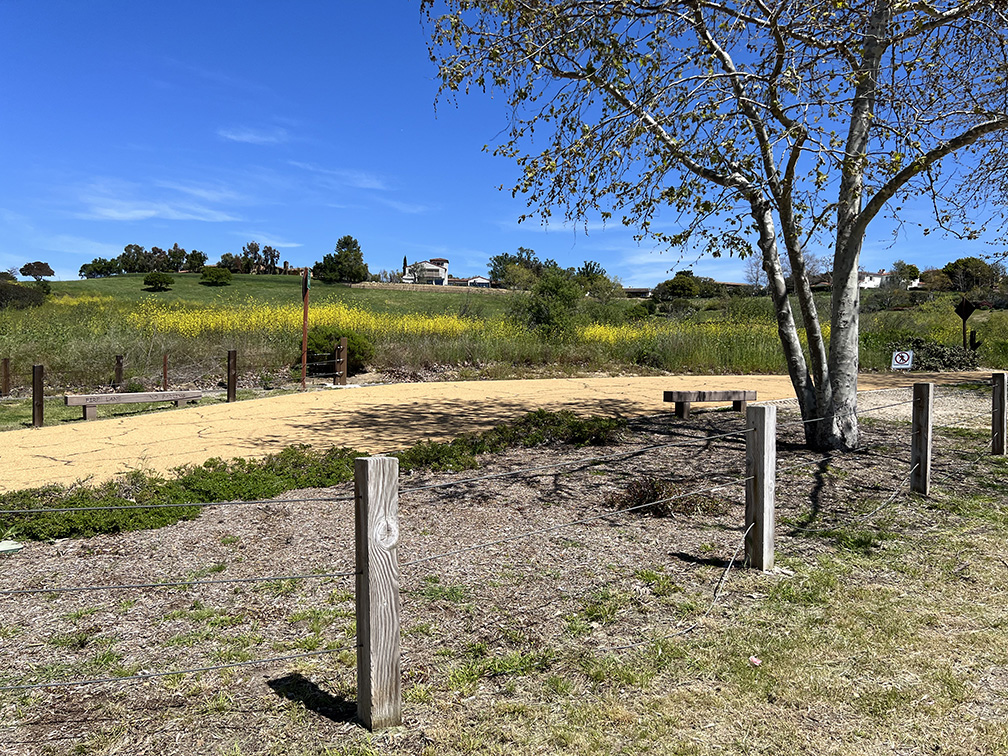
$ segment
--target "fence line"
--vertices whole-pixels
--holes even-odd
[[[672,502],[683,498],[711,492],[752,480],[752,476],[738,478],[726,483],[636,505],[610,512],[602,513],[542,528],[535,529],[491,541],[459,548],[446,552],[402,563],[401,567],[409,567],[495,546],[557,531],[605,519],[613,519],[634,511]],[[669,514],[669,519],[676,519],[674,514]]]
[[[880,505],[870,512],[864,514],[846,521],[846,524],[854,524],[866,521],[893,503],[900,492],[909,482],[916,469],[916,465],[914,465],[907,474],[897,485],[890,496]],[[836,528],[827,527],[815,528],[793,525],[791,530],[807,533],[828,533],[836,530]]]
[[[853,412],[842,413],[806,419],[801,419],[780,423],[778,427],[788,427],[796,425],[803,425],[822,421],[830,419],[839,419],[859,416],[863,414],[892,408],[913,403],[913,399],[865,409],[859,409]],[[757,405],[760,406],[772,406],[769,402],[765,405]]]
[[[18,509],[0,510],[0,515],[64,513],[104,511],[118,511],[127,510],[196,508],[223,506],[244,506],[330,502],[334,503],[354,500],[352,495],[334,497],[307,497],[291,499],[265,499],[164,504],[142,504],[52,508]]]
[[[696,439],[649,446],[637,450],[473,478],[398,490],[398,460],[386,458],[361,458],[355,461],[355,476],[357,567],[353,572],[249,578],[200,580],[115,586],[91,586],[62,589],[29,589],[0,592],[4,595],[170,587],[356,576],[357,583],[358,712],[362,720],[375,730],[396,722],[401,704],[398,601],[400,564],[396,552],[399,537],[398,498],[401,493],[448,487],[574,465],[585,466],[615,458],[629,458],[653,449],[692,446],[731,436],[746,435],[747,456],[746,475],[721,484],[523,532],[412,560],[400,566],[410,567],[603,520],[612,520],[625,514],[746,483],[746,523],[743,536],[716,585],[708,608],[692,625],[664,638],[686,634],[702,624],[720,598],[728,575],[745,547],[748,564],[768,570],[773,558],[773,501],[776,473],[829,461],[833,455],[776,470],[776,406],[749,406],[744,430]],[[894,501],[908,481],[931,470],[930,434],[917,428],[930,429],[929,412],[933,390],[933,384],[915,384],[915,399],[862,410],[866,413],[913,403],[915,415],[911,470],[882,505],[853,521],[869,519]],[[2,691],[122,682],[272,663],[349,650],[350,646],[340,648],[182,670],[85,680],[0,687]],[[753,559],[750,544],[764,527],[769,536],[769,562]],[[755,482],[765,487],[761,516],[751,517]],[[600,650],[622,650],[654,643],[653,639],[636,644]],[[803,420],[782,424],[788,426],[817,421]],[[757,445],[756,436],[764,436],[764,446]],[[316,501],[336,501],[330,497]],[[377,631],[378,647],[374,646]]]
[[[508,477],[516,477],[546,470],[582,466],[587,467],[617,459],[628,458],[651,451],[670,448],[705,444],[712,441],[752,432],[752,427],[741,430],[683,441],[649,445],[638,449],[565,462],[560,462],[450,481],[417,486],[399,490],[400,495],[442,488],[465,485]],[[353,495],[335,497],[303,497],[292,499],[268,499],[158,504],[105,505],[101,506],[22,509],[0,509],[0,515],[16,515],[157,509],[171,508],[287,504],[353,501]]]
[[[318,650],[310,652],[208,666],[204,667],[169,671],[146,673],[116,677],[97,678],[72,681],[63,681],[47,683],[27,684],[8,686],[0,686],[0,691],[23,691],[50,688],[56,688],[75,687],[109,683],[132,682],[180,675],[209,672],[242,667],[262,665],[332,654],[349,650],[355,646],[345,646],[339,648]]]
[[[192,587],[223,584],[240,584],[274,582],[294,580],[324,579],[355,576],[357,571],[344,571],[332,573],[315,573],[278,576],[183,581],[113,585],[60,587],[29,589],[0,590],[0,596],[25,595],[30,595],[54,593],[79,593],[83,592],[184,587]]]
[[[698,445],[711,441],[750,433],[754,428],[745,429],[717,435],[700,437],[692,440],[649,445],[632,451],[620,452],[567,462],[560,462],[499,473],[495,473],[440,483],[427,484],[399,490],[400,495],[435,489],[458,486],[509,477],[516,477],[527,474],[565,467],[591,466],[616,459],[633,457],[651,451],[669,448]]]
[[[730,571],[746,544],[746,540],[755,524],[750,524],[745,530],[731,558],[723,571],[714,591],[712,599],[705,611],[694,623],[682,630],[654,639],[633,644],[610,647],[601,647],[596,650],[607,651],[617,651],[633,649],[652,644],[658,641],[666,640],[688,634],[698,627],[702,621],[708,617],[720,597],[721,590]],[[679,625],[685,620],[681,620]]]

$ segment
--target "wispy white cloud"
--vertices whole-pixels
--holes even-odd
[[[102,198],[91,201],[88,210],[77,216],[84,219],[120,221],[132,221],[156,219],[173,220],[191,220],[209,222],[223,222],[240,220],[240,218],[225,212],[203,207],[192,205],[137,200]]]
[[[123,251],[121,246],[74,235],[63,234],[41,238],[37,240],[39,247],[48,251],[77,256],[90,259],[97,257],[103,257],[110,258],[118,255]]]
[[[249,199],[228,186],[218,185],[190,184],[168,181],[154,181],[153,186],[173,191],[213,203],[236,202],[244,202]]]
[[[413,215],[426,213],[431,209],[430,206],[418,203],[404,202],[383,197],[376,197],[374,200],[400,213]]]
[[[257,129],[249,127],[241,126],[240,127],[220,128],[217,131],[218,136],[227,140],[242,143],[258,145],[270,145],[286,143],[291,139],[286,129],[277,127],[266,129]]]
[[[389,186],[384,179],[377,175],[366,171],[324,168],[312,163],[297,161],[288,161],[289,165],[311,173],[336,180],[339,184],[351,188],[381,191],[389,190]]]
[[[228,211],[213,207],[213,202],[196,202],[192,200],[193,191],[174,190],[186,196],[181,197],[173,196],[151,198],[145,195],[148,191],[139,185],[114,179],[104,179],[93,182],[80,191],[78,200],[86,209],[76,213],[76,217],[93,220],[138,221],[155,219],[174,220],[191,220],[209,222],[224,222],[240,220],[238,216]]]
[[[287,241],[269,234],[256,231],[235,231],[231,235],[247,240],[255,240],[263,246],[271,246],[278,249],[297,248],[303,246],[301,242],[295,242]]]

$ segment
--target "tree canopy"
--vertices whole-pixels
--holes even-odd
[[[24,264],[19,270],[20,274],[23,276],[34,278],[36,282],[40,282],[43,278],[55,275],[54,271],[48,263],[40,261],[35,261]]]
[[[369,273],[367,266],[364,261],[362,252],[359,242],[353,237],[348,234],[339,239],[335,247],[334,253],[326,254],[321,262],[316,262],[312,269],[312,275],[324,282],[358,283],[368,279]]]
[[[976,257],[971,256],[957,259],[945,265],[942,270],[948,278],[952,289],[959,292],[967,293],[975,289],[994,290],[1005,274],[1004,266],[996,262],[992,264]]]
[[[898,215],[906,200],[922,194],[936,211],[931,227],[973,238],[983,232],[988,207],[1004,208],[1008,184],[1008,22],[1002,2],[842,0],[833,3],[744,0],[423,0],[444,98],[472,88],[501,90],[511,105],[510,131],[496,153],[516,159],[520,173],[512,191],[526,196],[532,213],[547,219],[557,210],[573,221],[616,218],[645,237],[706,252],[760,256],[777,314],[778,331],[810,443],[821,448],[856,446],[859,309],[858,269],[862,243],[870,223],[884,211]],[[828,349],[810,287],[806,253],[830,248],[833,288]],[[806,339],[800,339],[784,279],[782,259],[789,263]]]

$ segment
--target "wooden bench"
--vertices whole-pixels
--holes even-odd
[[[755,401],[757,397],[757,391],[729,390],[714,390],[710,391],[664,391],[664,402],[675,402],[675,417],[684,419],[689,417],[690,411],[690,403],[695,402],[722,402],[731,401],[734,410],[744,412],[748,401]]]
[[[174,402],[177,407],[181,407],[184,402],[199,400],[203,393],[199,390],[182,390],[176,391],[142,392],[95,394],[68,394],[64,396],[66,406],[83,406],[83,420],[93,420],[97,418],[97,405],[144,403],[168,401]]]

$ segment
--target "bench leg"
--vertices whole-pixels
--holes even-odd
[[[94,405],[83,405],[83,420],[95,420],[97,417],[97,407]]]
[[[680,419],[688,419],[690,412],[690,402],[686,401],[679,402],[675,402],[675,416]]]
[[[183,406],[183,401],[181,400],[176,400],[174,403],[177,409]]]
[[[735,411],[745,413],[747,405],[747,401],[743,400],[735,400],[732,402],[733,410]]]

